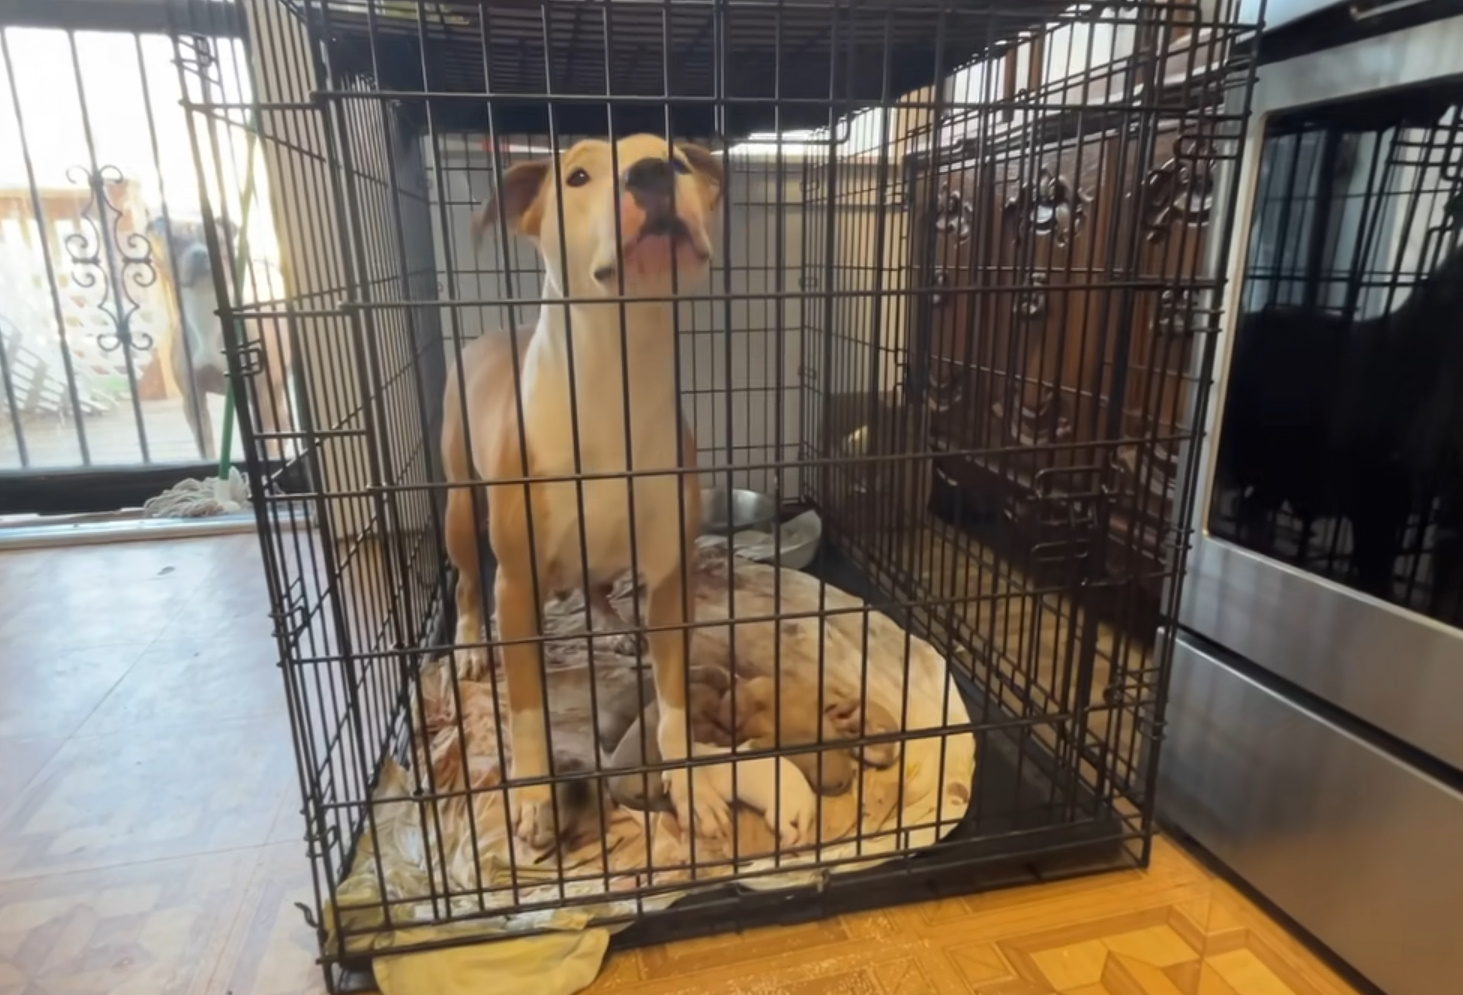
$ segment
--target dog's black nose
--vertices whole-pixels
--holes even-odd
[[[641,208],[650,216],[670,211],[676,175],[669,160],[648,157],[637,161],[626,170],[624,176],[624,185]]]
[[[212,280],[211,262],[207,247],[201,244],[194,244],[182,252],[178,264],[177,280],[181,286],[190,287],[206,279]]]

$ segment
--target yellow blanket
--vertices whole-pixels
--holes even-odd
[[[419,699],[411,703],[415,772],[389,762],[372,799],[373,816],[326,924],[345,931],[351,949],[381,952],[432,936],[504,937],[515,933],[565,931],[571,936],[540,935],[450,955],[453,960],[417,967],[419,954],[380,960],[388,995],[404,995],[437,970],[465,976],[485,964],[509,977],[527,963],[525,977],[558,977],[573,986],[604,951],[594,921],[636,914],[632,891],[649,884],[685,886],[642,899],[645,910],[664,909],[688,891],[728,876],[764,873],[742,885],[767,889],[813,884],[832,873],[868,868],[894,852],[928,846],[946,834],[966,814],[975,764],[975,742],[970,732],[941,733],[942,726],[967,724],[969,716],[938,652],[852,596],[799,572],[741,561],[731,572],[723,545],[703,544],[697,567],[697,619],[726,621],[731,590],[738,619],[783,614],[827,616],[738,622],[695,630],[690,646],[690,665],[724,667],[743,679],[770,674],[775,666],[815,682],[822,662],[825,700],[858,699],[863,692],[889,716],[904,716],[903,761],[883,770],[865,766],[849,791],[820,801],[821,846],[814,852],[777,856],[775,839],[757,812],[738,810],[737,853],[729,840],[696,837],[696,861],[721,860],[723,866],[690,872],[663,869],[690,861],[690,846],[673,817],[615,808],[564,849],[562,879],[552,857],[534,864],[515,858],[518,904],[544,903],[542,910],[507,914],[515,899],[501,792],[466,792],[501,784],[496,717],[507,701],[500,683],[460,682],[454,693],[450,669],[440,660],[423,668]],[[575,595],[547,606],[546,630],[571,638],[545,646],[555,755],[595,768],[588,633],[581,600]],[[621,636],[594,634],[594,684],[601,691],[639,679],[635,659]],[[437,792],[464,792],[433,804],[419,803],[412,795],[429,770]],[[625,579],[611,595],[619,616],[633,618],[631,585]],[[442,917],[449,909],[459,920],[447,925],[412,926]],[[452,898],[434,904],[418,896],[443,893],[444,883]],[[382,881],[391,909],[391,929],[384,920]],[[584,904],[560,905],[559,890]],[[830,869],[814,865],[849,859]]]

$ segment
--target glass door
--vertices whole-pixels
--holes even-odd
[[[1187,629],[1406,743],[1463,770],[1463,734],[1453,705],[1463,697],[1463,103],[1456,53],[1463,42],[1462,16],[1265,66],[1254,92],[1255,112],[1243,154],[1224,320],[1197,486],[1196,532],[1179,620]]]
[[[1208,525],[1211,534],[1301,570],[1453,625],[1463,623],[1463,221],[1463,80],[1450,80],[1273,115],[1267,121],[1226,389]]]
[[[184,477],[205,474],[219,459],[224,430],[227,365],[212,262],[203,227],[204,194],[233,241],[225,240],[225,270],[232,273],[251,155],[258,205],[271,202],[263,155],[249,142],[242,110],[217,123],[184,105],[207,99],[232,107],[244,106],[251,90],[245,46],[238,37],[191,34],[172,37],[154,30],[81,30],[0,25],[0,514],[114,509],[131,505]],[[283,296],[281,265],[269,209],[255,209],[248,215],[248,256],[240,292],[246,300],[269,301]],[[261,341],[265,375],[282,399],[291,373],[287,342]],[[201,135],[201,169],[195,164],[189,124]],[[242,440],[234,432],[227,456],[242,461]],[[283,431],[293,425],[288,410],[275,420]]]

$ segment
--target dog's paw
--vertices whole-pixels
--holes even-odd
[[[769,828],[775,833],[781,847],[792,847],[816,841],[818,826],[818,805],[815,793],[799,769],[788,758],[778,758],[779,778],[777,805],[775,811],[766,811],[764,816]]]
[[[688,673],[689,683],[695,685],[702,685],[712,690],[718,695],[725,696],[732,688],[732,676],[726,668],[718,666],[696,665],[690,667]]]
[[[558,829],[555,816],[552,786],[545,784],[515,789],[510,792],[510,810],[514,837],[529,850],[529,856],[534,858],[554,848],[558,839]]]
[[[459,647],[453,651],[452,659],[458,680],[465,681],[480,681],[486,676],[490,668],[490,657],[487,647]]]
[[[689,834],[695,834],[705,837],[730,836],[732,821],[730,798],[722,791],[724,778],[714,768],[698,767],[691,769],[678,769],[664,772],[665,785],[681,828]]]
[[[649,659],[649,646],[642,634],[632,630],[623,630],[618,632],[612,631],[605,636],[611,652],[627,657],[645,659]]]

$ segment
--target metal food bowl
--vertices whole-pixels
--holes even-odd
[[[777,531],[777,538],[780,560],[776,561],[782,567],[801,571],[809,566],[817,555],[821,540],[821,520],[815,511],[810,510],[781,525]],[[765,555],[760,558],[762,562],[773,563],[773,557]]]
[[[728,522],[728,491],[719,487],[702,490],[701,500],[704,530],[708,532],[726,534],[746,530],[771,531],[776,521],[778,509],[771,496],[748,489],[732,489],[730,493],[731,518]]]

